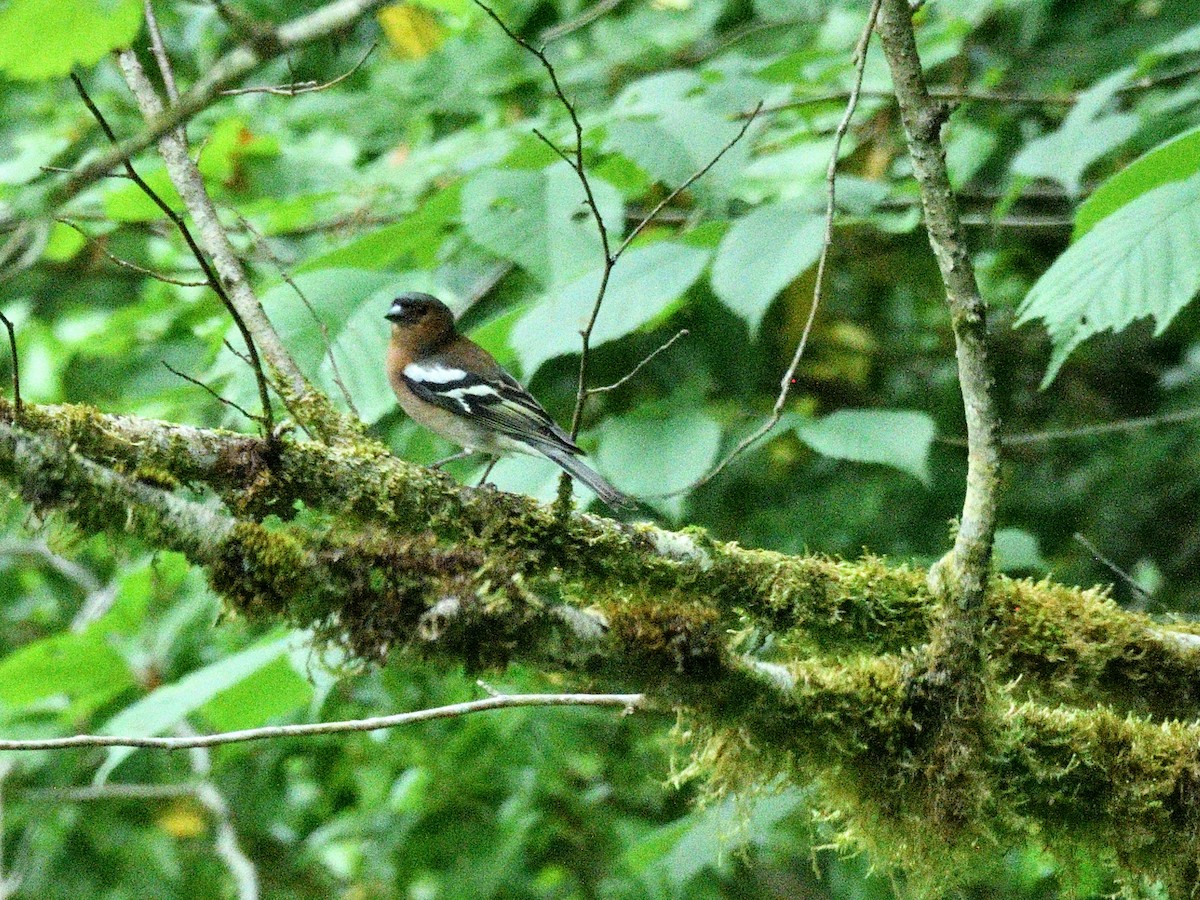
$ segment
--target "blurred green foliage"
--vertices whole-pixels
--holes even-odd
[[[582,121],[585,165],[614,247],[648,209],[707,162],[737,133],[755,102],[767,104],[743,139],[633,243],[616,268],[593,339],[592,386],[614,383],[682,327],[690,334],[586,409],[583,442],[602,471],[664,516],[752,546],[847,555],[871,551],[925,564],[941,553],[961,498],[964,456],[953,343],[881,54],[868,55],[865,92],[839,161],[838,221],[817,324],[779,429],[702,488],[672,498],[767,417],[809,310],[825,200],[824,174],[867,4],[853,1],[625,0],[592,22],[578,0],[504,0],[496,12],[547,52]],[[1197,220],[1200,28],[1186,0],[1079,4],[1056,0],[978,0],[925,5],[916,32],[931,81],[958,98],[944,137],[992,316],[997,387],[1007,434],[1042,436],[1010,444],[997,559],[1002,567],[1086,584],[1115,577],[1072,537],[1078,532],[1136,578],[1145,594],[1118,582],[1117,598],[1183,616],[1200,612],[1200,454],[1195,419],[1052,440],[1044,433],[1145,416],[1176,416],[1200,406]],[[905,887],[823,847],[831,835],[794,786],[695,807],[696,786],[668,782],[677,742],[661,719],[582,710],[513,710],[378,733],[233,746],[202,754],[44,752],[3,759],[4,873],[17,897],[241,897],[220,816],[190,786],[211,783],[265,897],[888,897]],[[366,62],[328,91],[229,96],[187,126],[207,184],[276,324],[303,368],[408,458],[430,462],[452,449],[402,419],[380,374],[386,302],[397,290],[431,290],[452,304],[473,336],[515,370],[561,421],[574,401],[579,328],[591,307],[603,259],[575,174],[531,130],[568,149],[575,134],[541,67],[467,0],[394,4],[354,28],[264,67],[250,84],[325,83]],[[462,673],[402,666],[362,672],[293,636],[261,634],[221,617],[219,601],[179,557],[37,520],[11,500],[0,540],[0,718],[5,736],[219,729],[417,709],[479,694]],[[40,229],[29,267],[0,284],[0,307],[18,326],[23,397],[206,425],[251,425],[161,364],[165,361],[251,409],[257,398],[244,364],[223,348],[231,325],[210,291],[153,280],[110,257],[195,282],[199,270],[157,209],[127,180],[105,179],[60,213],[89,236],[60,223]],[[21,193],[103,148],[103,137],[62,75],[128,40],[134,4],[119,0],[10,0],[0,8],[0,223]],[[1110,890],[1102,860],[1053,861],[1031,846],[970,874],[966,897],[1053,897],[1067,879],[1085,896]],[[156,3],[181,83],[193,83],[239,38],[211,3]],[[142,125],[114,65],[104,60],[80,74],[122,137]],[[553,497],[556,470],[535,460],[504,460],[492,477],[502,487]],[[248,16],[276,24],[320,4],[251,0],[231,4]],[[162,164],[149,152],[135,162],[146,179],[177,205]],[[535,672],[490,675],[507,690],[555,690]]]

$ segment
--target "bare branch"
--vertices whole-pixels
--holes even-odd
[[[628,373],[617,381],[606,386],[587,389],[588,396],[615,390],[631,380],[647,365],[659,355],[667,350],[676,342],[690,333],[688,329],[682,329],[676,334],[645,357]]]
[[[600,706],[634,710],[645,706],[645,694],[517,694],[494,696],[461,703],[404,713],[346,721],[270,726],[189,737],[150,737],[95,735],[78,735],[62,738],[13,740],[0,740],[0,750],[22,751],[104,747],[130,747],[174,750],[215,746],[256,740],[373,731],[413,723],[453,717],[502,708],[564,706]]]
[[[615,9],[623,0],[599,0],[596,4],[585,10],[574,18],[544,30],[539,37],[545,46],[558,39],[585,27]]]
[[[180,97],[173,70],[166,52],[160,28],[153,7],[153,0],[143,0],[143,10],[151,42],[151,48],[162,78],[164,87],[170,106],[174,106],[179,103]],[[187,139],[185,126],[181,124],[176,130],[181,139]]]
[[[973,102],[1012,105],[1071,106],[1078,102],[1081,92],[1046,94],[1033,94],[1019,91],[985,90],[947,86],[937,86],[928,88],[928,95],[933,99],[956,103]],[[1156,75],[1142,77],[1117,89],[1118,94],[1138,93],[1166,83],[1186,78],[1200,72],[1200,66],[1194,65]],[[835,91],[796,99],[765,107],[762,112],[767,114],[831,102],[842,102],[848,100],[850,91]],[[884,90],[865,90],[859,96],[890,101],[895,101],[895,92]]]
[[[272,413],[266,380],[252,336],[244,320],[183,219],[137,172],[130,160],[126,158],[122,162],[127,174],[176,227],[204,274],[208,284],[221,300],[232,317],[246,344],[248,352],[255,365],[255,373],[263,411],[261,419],[267,434],[272,432]],[[104,116],[92,100],[82,82],[76,74],[72,73],[71,78],[81,98],[109,140],[115,144],[119,143],[114,132]],[[127,54],[136,59],[129,50],[123,56]],[[164,141],[170,140],[169,135]]]
[[[300,94],[318,92],[333,87],[349,78],[362,67],[378,46],[378,41],[372,43],[366,52],[349,70],[329,81],[322,83],[312,80],[292,83],[280,86],[265,86],[231,89],[227,89],[221,92],[223,96],[232,96],[255,93],[263,93],[281,96],[293,97]]]
[[[999,440],[1002,446],[1021,446],[1031,444],[1073,439],[1113,433],[1120,433],[1167,424],[1188,422],[1200,419],[1200,407],[1153,415],[1072,428],[1052,429],[1036,432],[1002,435]],[[968,441],[965,437],[948,436],[936,438],[939,443],[959,447],[968,447]]]
[[[836,174],[841,144],[858,103],[865,69],[867,53],[881,5],[881,0],[873,0],[866,23],[853,52],[854,80],[844,113],[834,133],[832,150],[826,172],[826,204],[824,233],[814,282],[813,299],[805,324],[790,363],[781,380],[779,392],[770,417],[758,428],[742,440],[713,468],[698,480],[675,494],[688,492],[709,482],[745,450],[774,429],[782,418],[786,402],[796,381],[795,375],[807,345],[822,298],[825,270],[833,236],[833,225],[836,201]]]

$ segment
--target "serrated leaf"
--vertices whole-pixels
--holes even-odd
[[[1135,320],[1149,316],[1154,318],[1158,335],[1200,288],[1200,244],[1195,239],[1200,230],[1200,173],[1184,180],[1167,183],[1139,196],[1096,224],[1083,238],[1069,247],[1040,278],[1019,306],[1016,327],[1035,318],[1043,321],[1055,348],[1041,387],[1048,387],[1071,352],[1088,337],[1106,330],[1119,332]]]
[[[286,653],[296,637],[288,636],[256,645],[189,674],[174,683],[163,685],[108,720],[100,730],[100,734],[131,736],[150,736],[159,734],[182,721],[222,692],[235,686]],[[102,785],[117,765],[133,753],[135,748],[125,747],[112,747],[95,777],[95,783]]]
[[[663,241],[627,251],[612,271],[603,305],[591,337],[592,347],[620,338],[652,322],[665,313],[700,276],[712,252],[670,241]],[[532,375],[544,362],[557,356],[580,351],[579,331],[585,326],[595,302],[601,278],[601,270],[594,270],[563,286],[536,305],[515,324],[510,338],[525,375]]]
[[[9,0],[7,7],[0,12],[0,71],[15,79],[38,80],[66,76],[75,65],[89,66],[97,62],[114,49],[128,47],[139,31],[142,19],[142,4],[136,0]]]
[[[1079,240],[1101,220],[1137,197],[1163,184],[1188,178],[1200,170],[1200,126],[1161,143],[1105,181],[1079,208],[1076,214],[1072,241]]]
[[[826,456],[857,462],[884,464],[912,475],[927,485],[929,481],[929,450],[937,430],[931,418],[924,412],[888,410],[841,410],[819,419],[798,421],[794,427],[797,436],[814,450]]]
[[[790,283],[818,259],[824,235],[824,218],[805,211],[799,204],[784,202],[760,207],[736,221],[721,241],[712,268],[711,280],[714,291],[723,303],[747,322],[752,336],[756,334],[770,303]]]
[[[596,266],[604,258],[597,228],[576,173],[562,160],[539,170],[491,169],[478,174],[463,187],[462,216],[464,229],[477,244],[521,266],[548,287],[560,285]],[[603,180],[592,177],[591,189],[612,241],[619,242],[623,229],[624,206],[619,191]]]

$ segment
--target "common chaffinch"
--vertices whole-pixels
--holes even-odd
[[[536,399],[485,350],[457,331],[451,310],[437,298],[419,291],[398,295],[385,317],[393,324],[386,360],[387,375],[401,407],[416,423],[469,450],[496,456],[511,452],[545,456],[592,489],[610,508],[628,505],[631,501],[578,458],[583,452],[546,412]]]

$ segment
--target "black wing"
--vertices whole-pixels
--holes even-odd
[[[497,378],[485,377],[448,367],[427,368],[411,364],[403,372],[403,380],[417,396],[463,418],[481,423],[499,433],[537,448],[539,444],[559,448],[573,454],[581,454],[581,450],[554,421],[538,402],[507,372],[497,369]]]

